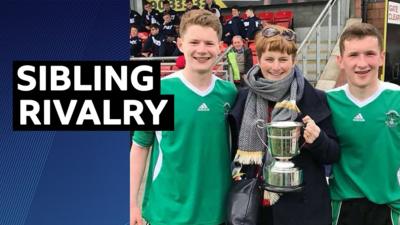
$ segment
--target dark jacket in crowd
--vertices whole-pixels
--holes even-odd
[[[161,25],[162,18],[161,14],[157,11],[153,9],[149,14],[147,11],[143,11],[142,18],[141,17],[142,23],[142,27],[149,26],[152,24],[156,24]]]
[[[179,16],[180,17],[179,13],[172,9],[171,8],[168,12],[169,15],[170,13],[172,23],[175,25],[179,25],[180,20]],[[163,14],[166,12],[164,11],[162,14]]]
[[[168,23],[164,25],[161,25],[160,32],[164,35],[162,36],[169,37],[167,36],[177,37],[177,34],[174,24],[171,22]]]
[[[243,19],[238,16],[235,16],[225,24],[224,28],[224,32],[223,41],[229,45],[231,44],[231,39],[232,41],[233,36],[239,35],[243,37],[244,39],[244,23]]]
[[[245,66],[244,65],[245,69],[244,67],[246,73],[250,70],[253,65],[253,61],[252,52],[250,48],[245,47],[244,50]]]
[[[296,120],[300,122],[305,115],[309,115],[321,129],[321,133],[313,144],[307,144],[301,149],[301,153],[293,158],[292,162],[303,171],[303,181],[304,189],[298,192],[284,193],[275,205],[268,207],[263,207],[261,211],[260,224],[265,225],[314,225],[331,224],[331,208],[329,191],[325,176],[324,164],[330,164],[338,161],[340,156],[340,152],[335,130],[332,125],[331,119],[331,112],[327,104],[325,93],[315,89],[305,79],[304,95],[297,103],[301,112]],[[246,100],[249,91],[248,87],[240,90],[235,103],[228,118],[232,130],[233,140],[232,156],[235,154],[238,144],[238,137]],[[302,136],[299,141],[300,146],[305,142]]]
[[[246,38],[250,40],[254,40],[256,32],[260,30],[262,27],[261,21],[258,17],[254,16],[252,17],[250,17],[244,20],[245,35],[245,39]]]
[[[165,39],[165,52],[164,56],[174,56],[174,53],[177,47],[176,46],[176,40],[178,35],[172,22],[166,24],[161,26],[160,31],[161,33]]]
[[[139,13],[134,10],[131,10],[130,13],[130,25],[135,25],[138,29],[140,32],[143,28],[142,26],[141,15]]]
[[[137,57],[141,56],[142,44],[142,43],[141,39],[137,36],[135,37],[131,37],[130,40],[130,55],[133,56]]]
[[[165,45],[165,40],[164,36],[160,33],[154,36],[152,35],[151,34],[148,38],[145,43],[143,50],[143,52],[151,52],[152,54],[152,56],[164,56],[166,55],[165,50],[166,52]]]

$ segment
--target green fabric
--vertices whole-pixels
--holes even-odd
[[[340,212],[342,201],[338,201],[332,200],[331,204],[332,208],[332,225],[337,225],[340,213]]]
[[[399,213],[400,207],[400,118],[394,115],[400,112],[400,87],[389,83],[381,83],[379,89],[375,95],[363,102],[358,102],[351,97],[347,85],[343,87],[332,90],[327,93],[328,102],[332,112],[332,119],[339,141],[341,149],[341,157],[339,162],[333,165],[333,176],[330,182],[331,199],[336,200],[340,200],[365,197],[377,204],[387,204]]]
[[[398,212],[393,210],[393,208],[391,212],[392,225],[400,225],[400,216]]]
[[[212,86],[208,93],[200,92],[193,89],[184,79],[180,71],[161,80],[161,94],[174,94],[174,131],[163,131],[151,132],[135,131],[133,138],[134,144],[145,146],[153,145],[143,203],[143,216],[151,225],[216,225],[224,222],[226,196],[230,186],[230,162],[228,136],[228,128],[225,116],[234,101],[236,94],[236,89],[233,84],[214,77]]]
[[[233,74],[233,80],[236,81],[240,81],[240,73],[238,65],[236,58],[236,54],[235,52],[231,50],[227,55],[229,65],[231,66]]]

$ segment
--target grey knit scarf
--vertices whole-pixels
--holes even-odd
[[[281,80],[273,81],[263,78],[261,74],[261,70],[259,66],[255,64],[249,71],[244,78],[250,89],[246,101],[239,136],[239,140],[237,153],[235,157],[235,161],[245,165],[254,164],[261,165],[264,151],[266,148],[260,140],[260,138],[266,143],[266,130],[261,129],[256,126],[257,121],[261,120],[266,122],[268,116],[269,106],[268,102],[294,101],[295,102],[302,98],[304,87],[304,78],[296,66],[290,74]],[[298,115],[297,111],[282,107],[275,107],[271,113],[272,121],[294,121]]]

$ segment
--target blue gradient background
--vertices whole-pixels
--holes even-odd
[[[17,60],[127,60],[129,56],[129,1],[81,0],[56,0],[14,1],[4,0],[0,4],[0,127],[0,225],[104,225],[122,225],[129,222],[129,132],[12,132],[12,61]]]

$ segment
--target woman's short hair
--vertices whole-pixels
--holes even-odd
[[[255,40],[256,46],[256,53],[258,58],[261,58],[261,56],[266,50],[271,51],[286,53],[294,58],[296,57],[297,50],[296,41],[295,37],[296,37],[295,33],[293,30],[286,28],[274,25],[269,25],[263,28],[256,36]]]

